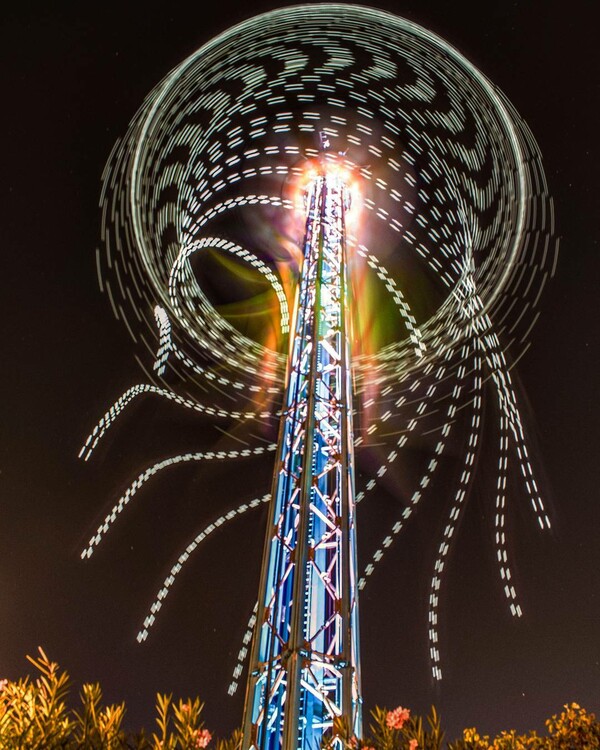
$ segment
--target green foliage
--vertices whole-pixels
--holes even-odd
[[[243,732],[239,729],[235,729],[230,738],[226,739],[218,739],[216,743],[216,750],[241,750],[243,737]]]
[[[125,704],[102,707],[102,692],[99,684],[85,684],[80,695],[82,707],[81,712],[73,711],[72,738],[76,747],[112,750],[122,747],[121,725],[125,712]]]
[[[441,750],[444,736],[440,723],[440,719],[433,705],[430,714],[427,718],[427,729],[424,725],[422,717],[411,714],[409,710],[400,707],[392,711],[377,707],[372,713],[373,722],[370,726],[370,736],[363,741],[363,746],[377,750],[417,750]]]
[[[534,731],[521,736],[514,730],[503,731],[495,737],[480,734],[475,728],[464,729],[462,738],[446,744],[447,750],[600,750],[600,724],[593,714],[587,712],[576,703],[564,705],[564,711],[546,721],[548,736],[540,736]],[[337,719],[334,723],[333,731],[324,738],[323,750],[442,750],[444,739],[440,718],[433,706],[425,724],[420,716],[412,715],[408,709],[398,707],[392,711],[378,707],[371,713],[372,719],[368,734],[362,741],[351,735],[346,722]]]
[[[98,684],[85,684],[79,696],[81,707],[75,711],[68,708],[69,678],[66,672],[61,672],[57,664],[49,660],[41,647],[37,658],[27,657],[40,675],[34,680],[28,677],[17,681],[0,680],[0,749],[5,750],[196,750],[207,747],[211,740],[211,733],[205,728],[201,719],[202,705],[199,699],[173,702],[171,696],[157,695],[157,731],[149,740],[144,733],[127,734],[121,729],[125,711],[125,704],[102,706],[102,690]],[[219,750],[239,750],[239,740],[235,734],[232,740],[222,742],[217,746]]]
[[[158,733],[153,733],[150,747],[162,750],[194,750],[198,748],[206,748],[212,737],[211,733],[205,729],[201,717],[203,705],[198,698],[178,701],[174,703],[171,695],[164,695],[158,694],[156,703]]]
[[[349,723],[345,717],[334,717],[333,724],[331,731],[326,733],[322,739],[321,746],[321,750],[339,750],[341,742],[344,749],[354,750],[358,747],[358,743],[356,739],[353,735]]]
[[[149,738],[143,731],[137,734],[127,733],[121,728],[126,711],[124,703],[106,706],[102,702],[102,692],[99,684],[84,684],[79,697],[81,706],[74,711],[68,707],[69,676],[40,649],[37,657],[27,657],[39,675],[34,679],[27,677],[16,681],[0,680],[0,750],[203,750],[211,743],[212,735],[204,726],[202,718],[203,705],[198,698],[174,701],[172,695],[157,694],[156,713],[156,729]],[[375,708],[367,736],[361,741],[354,736],[347,721],[341,718],[335,720],[332,730],[323,739],[322,750],[441,750],[444,737],[439,717],[433,707],[425,721],[405,708],[399,707],[391,711],[383,708]],[[480,734],[476,728],[465,729],[461,738],[447,744],[447,750],[600,750],[600,725],[595,716],[575,703],[564,705],[564,710],[546,721],[547,736],[541,736],[534,732],[522,735],[512,730],[504,731],[495,737]],[[236,729],[229,739],[216,740],[215,750],[242,750],[242,732]]]
[[[479,734],[475,728],[463,729],[463,737],[455,742],[448,745],[448,750],[600,750],[600,725],[594,714],[587,712],[575,703],[564,705],[563,712],[548,719],[545,723],[549,736],[541,737],[534,731],[524,735],[517,734],[514,730],[504,731],[494,738]]]
[[[26,657],[36,667],[40,675],[33,683],[28,677],[15,682],[5,682],[0,696],[0,735],[1,747],[7,750],[26,748],[33,750],[51,750],[68,747],[68,742],[71,726],[66,701],[69,688],[68,674],[60,672],[57,664],[50,661],[40,647],[38,658]]]

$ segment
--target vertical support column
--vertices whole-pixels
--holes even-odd
[[[256,628],[252,647],[244,722],[244,749],[249,750],[313,750],[319,747],[323,734],[332,727],[335,716],[344,718],[353,733],[361,734],[361,706],[359,668],[352,406],[347,299],[348,287],[345,236],[345,214],[348,198],[347,189],[338,173],[323,166],[308,188],[304,257],[295,311],[285,393],[261,576]]]

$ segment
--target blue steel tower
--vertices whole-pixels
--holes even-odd
[[[361,707],[359,667],[351,375],[348,298],[349,290],[345,235],[345,214],[351,198],[339,168],[324,150],[306,193],[306,225],[303,247],[303,263],[298,286],[272,492],[260,584],[256,627],[251,656],[244,722],[244,747],[259,750],[291,750],[318,748],[324,733],[333,726],[334,718],[340,717],[355,735],[361,732]]]

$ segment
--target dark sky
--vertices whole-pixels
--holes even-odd
[[[203,473],[190,466],[161,477],[92,561],[81,563],[79,550],[127,483],[155,459],[215,443],[220,436],[211,423],[147,401],[133,408],[90,465],[77,462],[80,443],[107,406],[124,390],[142,379],[127,336],[97,288],[94,251],[98,243],[100,175],[110,150],[151,88],[175,65],[220,30],[274,4],[249,5],[225,0],[206,9],[201,2],[97,4],[84,11],[64,2],[59,10],[22,8],[5,11],[0,26],[2,86],[2,416],[0,422],[0,676],[15,678],[26,671],[25,655],[41,645],[80,682],[100,680],[109,701],[127,700],[131,727],[150,724],[155,691],[202,695],[208,725],[224,733],[241,721],[241,693],[231,700],[225,692],[256,586],[263,532],[258,514],[221,531],[191,565],[147,643],[139,647],[134,638],[147,607],[178,549],[197,527],[199,502],[208,518],[238,491],[227,470]],[[361,601],[365,704],[407,705],[421,712],[435,702],[451,735],[472,724],[488,731],[537,727],[568,700],[600,712],[599,478],[598,341],[598,152],[600,73],[591,3],[513,2],[484,3],[423,1],[378,5],[434,30],[456,46],[505,92],[537,136],[555,205],[562,251],[556,277],[546,290],[530,350],[518,365],[519,389],[545,497],[553,510],[554,530],[550,536],[537,536],[533,518],[524,513],[517,517],[515,551],[525,617],[517,624],[508,616],[492,564],[484,501],[477,498],[464,522],[446,585],[443,634],[448,678],[437,688],[430,682],[425,633],[427,584],[434,547],[424,512],[393,551]],[[269,471],[259,464],[251,468],[259,494],[268,491]]]

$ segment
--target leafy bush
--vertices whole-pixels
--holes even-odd
[[[38,658],[27,657],[40,674],[34,681],[27,677],[18,681],[0,680],[0,749],[6,750],[196,750],[207,747],[213,736],[204,726],[201,716],[203,705],[199,699],[173,702],[172,696],[157,694],[157,730],[149,738],[143,731],[138,734],[125,733],[121,728],[126,709],[124,704],[102,706],[102,690],[98,684],[85,684],[80,695],[81,709],[71,711],[67,705],[69,690],[69,676],[40,649]],[[216,750],[240,750],[241,733],[235,732],[230,740],[216,742]]]
[[[594,714],[587,712],[576,703],[565,704],[563,712],[545,721],[549,735],[545,737],[540,736],[534,731],[524,735],[518,735],[514,730],[501,732],[497,737],[480,736],[475,728],[464,729],[462,739],[448,745],[449,750],[600,750],[600,725]]]
[[[126,733],[122,727],[126,704],[103,706],[101,690],[99,684],[85,684],[80,694],[80,708],[75,710],[68,708],[69,676],[40,649],[37,657],[27,657],[40,674],[34,681],[28,677],[16,681],[0,680],[0,750],[204,750],[212,741],[211,732],[205,728],[202,716],[203,705],[198,698],[174,701],[171,695],[157,695],[156,731],[149,736],[143,731],[137,734]],[[367,736],[361,740],[355,738],[344,720],[335,720],[332,731],[323,740],[323,750],[441,750],[444,737],[439,717],[433,706],[425,724],[421,717],[412,715],[409,709],[400,706],[392,710],[375,708]],[[479,734],[476,728],[465,729],[461,738],[446,745],[447,750],[600,750],[600,722],[576,703],[564,705],[564,710],[546,721],[547,736],[539,736],[535,731],[519,736],[514,730],[504,731],[494,738]],[[242,733],[237,729],[229,739],[215,741],[215,750],[241,750]]]
[[[476,728],[464,729],[462,738],[446,744],[447,750],[600,750],[600,725],[594,714],[587,712],[576,703],[564,705],[563,712],[545,721],[549,736],[540,736],[534,731],[520,736],[515,730],[503,731],[493,739],[486,735],[480,735]],[[341,743],[343,750],[441,750],[444,737],[439,718],[433,706],[427,720],[427,729],[421,717],[411,715],[410,710],[399,706],[392,711],[377,707],[372,713],[373,722],[369,727],[370,732],[362,741],[351,735],[345,722],[340,720],[334,722],[333,731],[324,739],[324,750],[337,750],[336,746]]]

